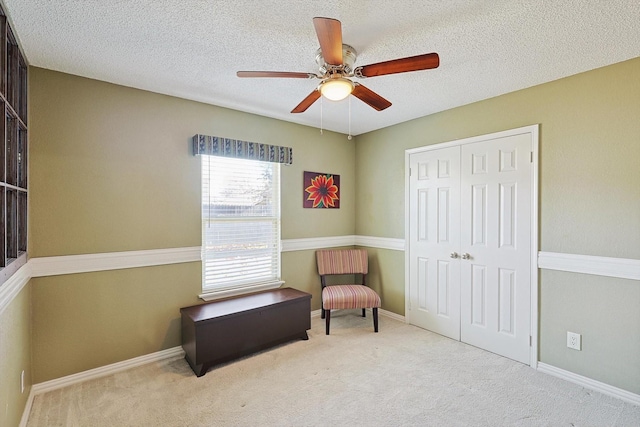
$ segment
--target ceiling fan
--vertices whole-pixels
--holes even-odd
[[[294,108],[290,113],[301,113],[305,111],[317,100],[322,96],[335,101],[342,100],[351,94],[378,111],[382,111],[392,105],[389,101],[361,84],[352,80],[354,77],[359,79],[377,76],[437,68],[439,64],[439,57],[437,53],[431,53],[360,66],[354,68],[357,52],[353,47],[342,43],[342,32],[340,20],[322,17],[314,17],[313,22],[320,46],[316,55],[316,62],[319,66],[319,73],[272,71],[237,71],[237,77],[250,78],[262,77],[320,79],[321,81],[317,88],[313,91]]]

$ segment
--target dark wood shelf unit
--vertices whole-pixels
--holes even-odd
[[[4,12],[0,6],[0,109],[4,114],[0,120],[0,269],[6,267],[14,261],[20,258],[20,263],[25,262],[28,243],[27,239],[28,211],[28,132],[27,123],[28,101],[28,64],[18,44],[17,39]]]

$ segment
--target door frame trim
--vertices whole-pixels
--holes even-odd
[[[531,176],[531,216],[530,279],[530,305],[530,361],[528,365],[537,370],[539,338],[538,334],[539,292],[538,268],[539,234],[539,210],[538,206],[539,176],[539,123],[528,126],[477,136],[423,146],[405,150],[405,241],[409,243],[410,233],[409,203],[410,179],[410,156],[417,153],[451,147],[465,145],[488,140],[525,134],[529,134],[531,138],[532,165]],[[406,242],[405,258],[405,322],[410,323],[411,314],[409,308],[410,272],[409,268],[410,248]]]

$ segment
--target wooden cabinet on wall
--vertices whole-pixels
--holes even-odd
[[[0,152],[0,269],[10,266],[19,258],[22,263],[26,262],[27,240],[28,171],[27,164],[28,145],[27,130],[27,103],[28,67],[12,30],[3,11],[0,8],[0,107],[4,113],[4,120],[0,120],[0,133],[1,137]]]

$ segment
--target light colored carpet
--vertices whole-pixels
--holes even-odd
[[[211,368],[205,376],[197,379],[184,359],[173,359],[150,364],[36,396],[27,426],[314,426],[318,425],[365,426],[640,426],[640,407],[583,388],[536,371],[527,366],[394,320],[381,316],[379,334],[373,333],[371,317],[360,318],[355,311],[343,311],[332,314],[332,335],[324,336],[322,319],[313,318],[309,341],[296,341],[223,365]]]

